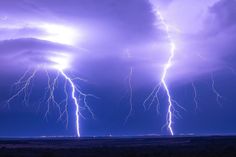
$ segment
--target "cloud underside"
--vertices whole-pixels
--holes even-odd
[[[117,73],[117,76],[128,71],[131,66],[135,67],[138,74],[144,74],[154,80],[158,78],[162,73],[163,66],[169,57],[169,48],[167,35],[154,11],[154,5],[146,0],[105,0],[101,1],[93,0],[53,0],[49,1],[43,0],[39,0],[19,2],[18,0],[0,1],[0,14],[2,15],[0,19],[0,33],[2,34],[0,38],[0,49],[1,57],[6,60],[0,64],[12,64],[6,59],[25,62],[25,66],[29,65],[35,65],[49,62],[47,57],[59,53],[67,53],[77,60],[72,63],[75,69],[80,69],[82,73],[89,76],[100,71],[101,81],[104,71],[104,67],[111,67],[113,73]],[[180,80],[187,77],[200,77],[211,72],[218,71],[222,66],[229,67],[235,67],[235,63],[229,59],[234,57],[235,49],[233,45],[236,39],[232,34],[236,32],[235,8],[236,4],[235,0],[221,0],[208,8],[208,13],[202,30],[194,34],[188,33],[177,34],[176,42],[177,46],[176,56],[173,62],[173,66],[168,77],[174,80]],[[81,33],[81,38],[72,45],[65,44],[50,40],[51,38],[42,38],[42,36],[53,36],[55,32],[49,32],[39,26],[43,23],[58,25],[65,27],[72,27]],[[176,1],[172,0],[167,2],[159,1],[155,1],[166,6]],[[65,34],[65,41],[69,40],[69,36]]]

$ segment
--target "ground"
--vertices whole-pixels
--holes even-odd
[[[194,137],[150,137],[131,137],[87,138],[59,138],[25,139],[0,139],[0,156],[15,157],[13,156],[20,157],[70,157],[78,156],[81,157],[85,156],[110,157],[127,157],[131,156],[140,157],[205,157],[236,157],[236,137],[232,136],[216,136]]]

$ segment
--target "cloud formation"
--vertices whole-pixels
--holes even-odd
[[[235,64],[228,59],[234,57],[235,49],[232,43],[234,43],[236,39],[233,35],[235,31],[234,25],[236,20],[235,19],[235,0],[230,0],[228,1],[222,0],[194,1],[192,0],[175,0],[170,3],[166,9],[162,10],[163,15],[169,24],[173,31],[173,37],[177,45],[177,50],[175,59],[174,64],[170,73],[170,80],[180,80],[185,79],[194,80],[202,78],[207,77],[212,73],[216,73],[222,70],[235,69]],[[158,3],[152,4],[158,8]]]
[[[25,1],[10,0],[0,2],[1,23],[0,30],[2,35],[0,38],[0,48],[2,59],[10,59],[14,56],[16,61],[21,60],[28,61],[32,64],[47,63],[48,56],[56,54],[65,53],[69,55],[75,60],[71,62],[71,67],[76,70],[93,79],[93,74],[97,72],[97,79],[103,80],[105,75],[114,75],[114,70],[116,74],[114,78],[119,82],[120,78],[119,75],[126,76],[130,66],[135,67],[138,74],[149,77],[149,81],[140,80],[140,82],[147,82],[160,79],[163,67],[169,55],[169,47],[166,33],[163,29],[157,16],[154,11],[159,9],[170,26],[172,35],[177,45],[177,50],[172,69],[168,76],[169,80],[180,80],[187,77],[195,79],[204,75],[218,70],[225,66],[234,66],[232,62],[226,65],[227,59],[232,57],[234,50],[231,44],[235,41],[235,37],[231,36],[234,31],[235,19],[235,0],[223,0],[193,1],[185,0],[181,1],[177,0],[166,1],[130,0],[105,0],[101,2],[94,0],[53,0],[49,1],[43,0]],[[114,67],[115,69],[104,72],[104,67]],[[10,63],[5,60],[2,64]]]

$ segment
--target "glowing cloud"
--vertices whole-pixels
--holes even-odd
[[[47,23],[45,24],[39,25],[39,29],[40,28],[46,32],[46,35],[39,37],[41,39],[58,43],[62,44],[71,45],[75,45],[79,38],[81,34],[74,28],[67,26],[56,24],[51,24]]]
[[[68,54],[64,53],[65,54],[57,54],[53,56],[49,56],[48,59],[50,64],[49,67],[50,69],[50,67],[56,70],[63,70],[68,69],[72,66],[70,65],[71,61],[71,57]]]

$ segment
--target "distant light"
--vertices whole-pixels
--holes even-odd
[[[47,24],[43,24],[40,26],[39,27],[43,29],[47,34],[46,34],[39,38],[50,41],[63,44],[70,45],[75,45],[77,40],[78,40],[80,34],[76,29],[69,26],[67,26],[59,24],[51,24],[45,23]]]
[[[53,55],[48,57],[49,63],[50,61],[49,67],[54,69],[61,70],[62,70],[70,68],[70,64],[71,58],[69,55],[60,53],[60,54]]]

